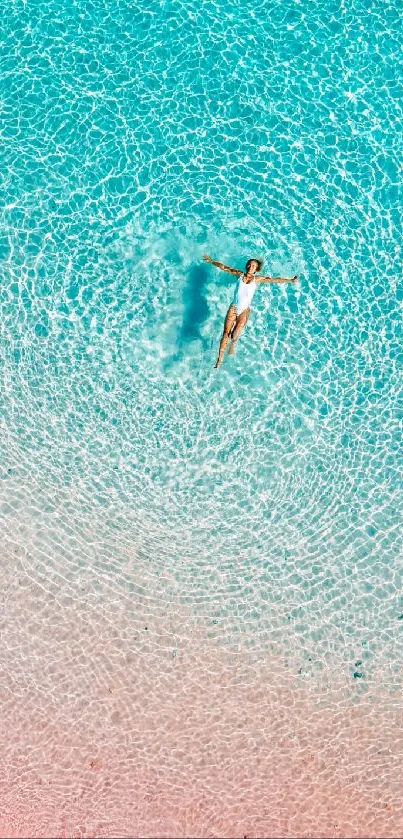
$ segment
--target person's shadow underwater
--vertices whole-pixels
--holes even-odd
[[[189,272],[186,283],[183,290],[183,300],[184,308],[182,324],[179,330],[177,342],[177,350],[174,356],[168,361],[168,366],[175,362],[180,361],[186,353],[188,345],[195,341],[200,341],[202,353],[206,348],[211,346],[211,339],[204,336],[201,331],[202,327],[209,316],[209,308],[206,301],[206,288],[209,275],[208,270],[203,264],[197,266],[193,266]]]

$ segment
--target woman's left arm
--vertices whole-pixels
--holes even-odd
[[[298,280],[298,275],[293,276],[295,277],[289,278],[276,277],[264,276],[260,276],[256,277],[255,282],[260,283],[294,283]]]

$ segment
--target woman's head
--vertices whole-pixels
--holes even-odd
[[[261,270],[263,265],[263,260],[256,259],[252,258],[247,261],[245,268],[245,273],[248,274],[255,274],[256,272]]]

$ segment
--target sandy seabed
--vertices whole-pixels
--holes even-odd
[[[124,570],[127,578],[138,576],[137,596],[110,588],[108,575],[91,583],[63,576],[40,554],[35,557],[8,539],[2,543],[1,698],[0,833],[2,837],[138,837],[401,837],[403,833],[403,790],[401,780],[403,745],[403,708],[400,699],[379,688],[358,698],[353,688],[336,677],[326,686],[302,679],[278,656],[257,654],[248,644],[228,645],[212,634],[203,619],[195,619],[191,609],[164,601],[164,579],[155,579],[133,554]]]

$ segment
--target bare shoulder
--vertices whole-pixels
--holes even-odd
[[[232,275],[239,276],[241,276],[243,272],[240,270],[227,266],[223,266],[223,270]]]

